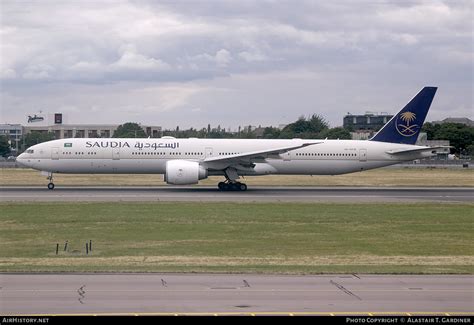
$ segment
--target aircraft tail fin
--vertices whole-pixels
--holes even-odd
[[[376,141],[394,143],[415,144],[433,99],[437,90],[437,87],[424,87],[408,104],[388,121],[369,141]]]

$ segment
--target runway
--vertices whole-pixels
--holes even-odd
[[[133,315],[217,314],[272,315],[419,315],[473,315],[473,301],[474,277],[466,275],[333,275],[307,276],[242,275],[225,275],[207,274],[197,275],[175,274],[0,274],[0,315],[32,314],[39,315],[56,315],[73,314],[96,315],[110,314]]]
[[[471,202],[474,195],[474,188],[460,188],[448,187],[444,188],[408,187],[285,187],[252,186],[246,192],[221,192],[216,187],[204,186],[193,186],[180,187],[168,186],[146,187],[104,187],[58,186],[53,190],[49,190],[45,187],[8,186],[0,188],[0,202],[12,201],[33,202],[48,201],[52,202],[71,201],[102,201],[106,202],[129,201],[188,201],[215,202],[219,201],[236,202],[381,202]]]

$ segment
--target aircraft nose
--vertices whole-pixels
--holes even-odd
[[[26,166],[26,155],[23,153],[21,154],[16,158],[16,162],[17,162],[22,165]]]

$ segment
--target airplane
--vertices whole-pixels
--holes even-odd
[[[225,176],[225,181],[218,182],[218,189],[225,191],[247,191],[247,185],[238,181],[242,176],[252,176],[276,174],[297,175],[336,175],[368,170],[433,156],[440,147],[415,146],[417,138],[438,87],[424,87],[412,100],[395,115],[369,140],[245,139],[205,139],[191,138],[185,139],[166,136],[161,138],[74,138],[54,140],[31,146],[17,158],[18,162],[26,166],[43,172],[49,181],[48,188],[54,190],[53,173],[124,174],[163,174],[167,184],[180,185],[196,184],[209,176]]]

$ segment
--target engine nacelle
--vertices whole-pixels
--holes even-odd
[[[166,171],[164,179],[168,184],[183,185],[196,184],[199,180],[207,178],[208,174],[207,169],[201,166],[198,162],[182,160],[172,160],[166,162]]]

